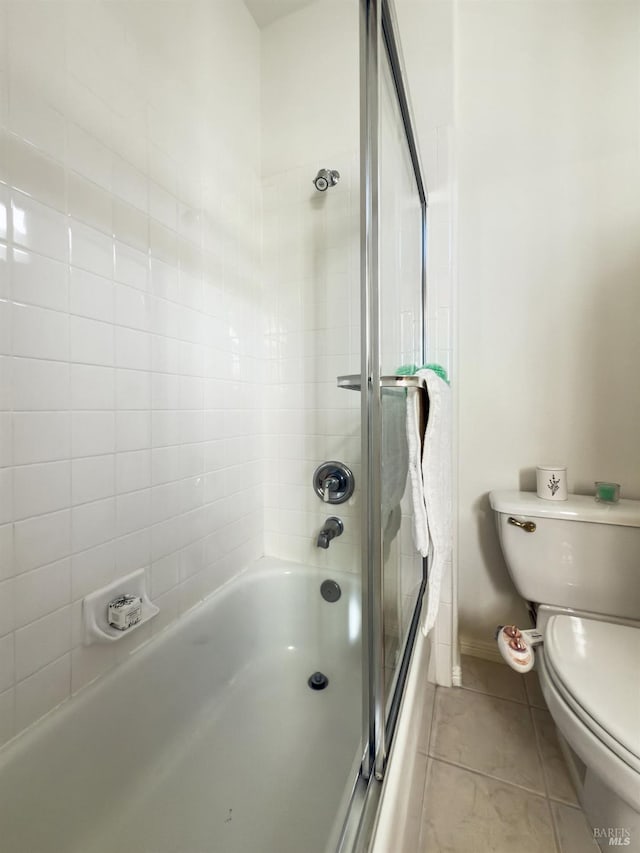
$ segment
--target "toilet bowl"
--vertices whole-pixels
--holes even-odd
[[[571,749],[567,756],[585,812],[602,850],[621,845],[630,851],[640,850],[640,628],[555,614],[546,624],[544,648],[538,655],[538,673],[543,694],[558,730]]]
[[[495,513],[500,542],[512,580],[521,596],[528,602],[536,629],[543,634],[543,645],[536,650],[537,666],[542,691],[559,733],[559,738],[582,806],[601,851],[619,847],[640,853],[640,576],[640,502],[627,500],[613,506],[601,506],[590,497],[570,495],[560,508],[527,492],[490,492],[490,504]]]

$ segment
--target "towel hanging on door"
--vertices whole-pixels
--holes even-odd
[[[423,635],[427,635],[435,623],[439,607],[442,578],[452,557],[452,415],[451,390],[447,382],[431,370],[420,370],[417,375],[424,378],[429,399],[429,410],[422,457],[422,476],[430,544],[430,555],[426,610],[423,616],[422,627]]]
[[[408,387],[406,398],[406,429],[409,460],[408,462],[409,480],[413,508],[412,525],[412,530],[415,547],[422,557],[427,557],[429,550],[429,531],[423,482],[422,465],[423,447],[428,410],[428,399],[425,388],[415,387]]]

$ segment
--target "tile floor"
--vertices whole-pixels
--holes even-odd
[[[409,810],[409,820],[412,824],[407,840],[409,846],[402,853],[595,853],[598,849],[577,801],[535,673],[522,677],[503,665],[465,656],[463,660],[463,688],[431,688],[429,695],[433,701],[433,710],[418,748],[420,773]]]

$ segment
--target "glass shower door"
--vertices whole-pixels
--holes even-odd
[[[424,322],[426,219],[426,198],[408,104],[391,0],[359,0],[360,10],[360,368],[360,374],[338,377],[339,387],[360,392],[361,456],[361,535],[363,706],[362,742],[365,752],[338,848],[339,852],[368,850],[389,749],[391,745],[418,622],[426,578],[426,561],[417,553],[412,540],[413,512],[408,491],[408,454],[406,433],[407,383],[402,374],[425,362]]]
[[[382,376],[410,372],[424,361],[422,268],[423,264],[423,227],[422,204],[388,53],[385,49],[381,55],[380,72],[379,131],[380,135],[379,244],[380,360]],[[406,434],[407,389],[382,387],[381,399],[382,435],[381,456],[383,615],[382,625],[384,644],[384,701],[388,713],[423,578],[422,560],[413,543],[413,511],[408,473],[408,448]]]
[[[425,345],[424,324],[426,197],[411,120],[392,6],[387,0],[362,0],[361,138],[362,226],[362,313],[361,332],[362,352],[361,395],[363,475],[366,487],[362,565],[364,595],[367,602],[366,666],[368,671],[368,713],[369,753],[365,756],[364,771],[382,779],[416,628],[427,566],[415,549],[412,539],[413,514],[408,486],[408,452],[406,434],[407,390],[392,377],[411,372],[424,361]]]

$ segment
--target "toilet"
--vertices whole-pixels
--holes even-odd
[[[570,495],[566,501],[540,500],[534,492],[492,491],[489,502],[495,514],[500,544],[514,585],[528,605],[532,621],[543,637],[543,644],[536,649],[536,665],[543,694],[558,730],[560,742],[584,811],[602,851],[617,847],[640,852],[640,501],[622,500],[615,504],[598,503],[590,496]]]

